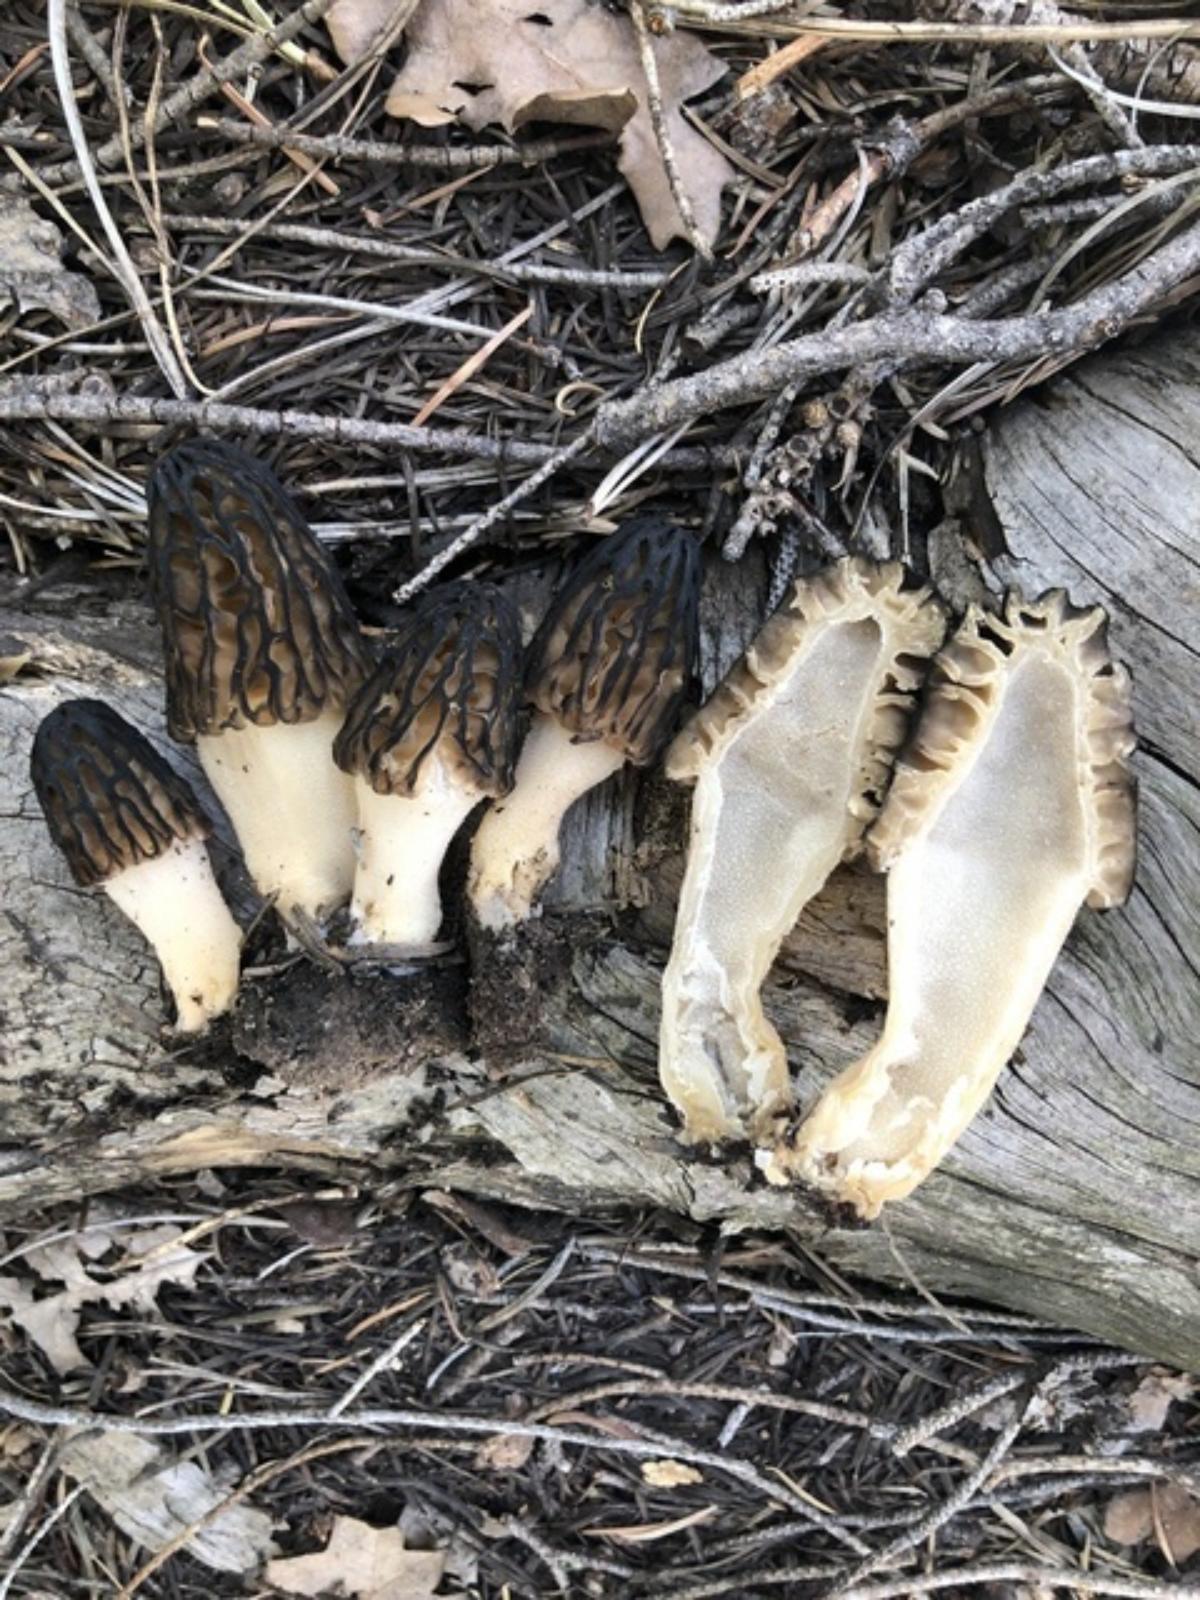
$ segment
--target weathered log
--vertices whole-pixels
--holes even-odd
[[[472,942],[473,1004],[460,951],[416,978],[359,970],[333,975],[306,961],[249,978],[234,1023],[200,1046],[166,1042],[155,964],[136,934],[105,899],[75,890],[50,845],[28,782],[28,746],[38,718],[65,694],[106,697],[203,785],[187,755],[165,743],[157,640],[143,604],[58,591],[0,610],[0,659],[15,676],[0,696],[0,835],[3,1050],[0,1060],[0,1212],[112,1188],[156,1172],[238,1163],[369,1164],[399,1179],[577,1211],[653,1204],[729,1226],[788,1227],[838,1268],[1017,1307],[1184,1365],[1200,1367],[1200,754],[1197,595],[1200,591],[1200,337],[1189,335],[1088,364],[999,420],[980,457],[972,527],[940,530],[929,557],[945,588],[1018,581],[1028,593],[1058,584],[1112,609],[1114,650],[1135,672],[1142,794],[1139,877],[1129,907],[1103,917],[1084,912],[994,1101],[935,1176],[870,1229],[837,1227],[800,1198],[762,1187],[744,1154],[717,1163],[681,1149],[655,1079],[658,986],[680,873],[686,802],[660,778],[624,777],[588,798],[568,820],[564,870],[546,914],[515,959],[488,942]],[[882,882],[844,870],[802,918],[776,965],[767,1009],[787,1042],[803,1103],[875,1037],[885,990]],[[710,686],[761,622],[759,570],[749,563],[711,573],[704,618],[704,671]],[[243,898],[228,841],[218,844],[218,869]],[[991,563],[975,566],[963,551],[989,545]]]

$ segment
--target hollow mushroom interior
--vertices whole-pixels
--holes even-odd
[[[846,560],[796,587],[788,606],[769,621],[744,659],[678,737],[666,760],[670,777],[695,784],[688,854],[671,955],[664,977],[659,1069],[665,1090],[680,1113],[688,1140],[766,1139],[792,1105],[785,1047],[764,1013],[760,990],[785,934],[837,864],[856,848],[884,785],[924,663],[939,644],[945,623],[928,590],[907,591],[900,566]]]
[[[769,1178],[779,1183],[798,1177],[868,1217],[917,1188],[975,1116],[1016,1048],[1081,904],[1113,905],[1127,894],[1133,869],[1134,811],[1128,761],[1133,745],[1127,676],[1109,660],[1100,610],[1078,612],[1056,591],[1029,605],[1014,595],[1002,619],[974,611],[940,657],[929,705],[870,840],[872,856],[888,873],[889,1002],[883,1034],[874,1048],[833,1081],[793,1136],[762,1162]]]

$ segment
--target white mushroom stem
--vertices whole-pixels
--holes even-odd
[[[554,718],[542,713],[534,721],[519,757],[512,792],[489,808],[473,840],[469,895],[482,927],[497,931],[529,918],[536,897],[559,864],[559,831],[565,813],[577,799],[621,769],[627,759],[623,752],[603,741],[573,742],[573,735]]]
[[[252,878],[263,896],[277,895],[277,907],[285,919],[295,908],[318,921],[350,897],[355,868],[352,832],[356,821],[354,782],[334,765],[331,746],[343,720],[341,710],[329,709],[310,722],[246,727],[197,737],[197,751],[209,781],[230,818]]]
[[[467,790],[435,755],[426,763],[417,793],[411,797],[377,793],[363,778],[354,779],[358,808],[358,864],[355,876],[351,912],[354,929],[351,942],[408,946],[428,945],[436,938],[443,916],[438,880],[442,860],[454,835],[481,797],[475,789]]]
[[[192,1033],[202,1031],[212,1019],[228,1010],[237,992],[241,935],[215,881],[203,839],[176,840],[161,855],[120,871],[102,885],[120,910],[133,921],[154,948],[176,1003],[178,1031]]]

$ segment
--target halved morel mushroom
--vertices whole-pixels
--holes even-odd
[[[332,746],[350,698],[369,670],[365,647],[337,573],[300,513],[271,471],[239,448],[213,441],[193,441],[175,448],[157,462],[148,487],[151,583],[164,635],[169,729],[175,739],[195,744],[203,768],[232,821],[252,877],[263,895],[275,895],[284,918],[295,910],[317,919],[349,897],[353,878],[354,787],[332,762]]]
[[[586,556],[555,600],[531,646],[525,688],[536,713],[519,757],[512,792],[487,812],[473,840],[469,895],[481,926],[497,931],[529,918],[538,895],[559,864],[559,831],[565,812],[580,796],[630,763],[643,767],[654,760],[673,729],[693,668],[698,628],[699,548],[688,533],[664,520],[646,517],[629,524]]]
[[[194,792],[138,731],[104,703],[90,698],[63,701],[39,724],[31,754],[31,777],[53,840],[64,855],[77,885],[100,886],[153,945],[176,1004],[178,1030],[196,1033],[229,1008],[237,992],[241,935],[213,877],[205,841],[211,830]]]
[[[1031,603],[1010,594],[1002,618],[974,609],[936,661],[929,701],[869,842],[871,856],[888,875],[889,1006],[881,1040],[827,1089],[792,1139],[759,1160],[773,1182],[801,1178],[870,1219],[886,1202],[908,1195],[933,1169],[979,1110],[1018,1043],[1081,904],[1102,908],[1123,902],[1131,887],[1135,848],[1135,799],[1129,759],[1134,746],[1128,673],[1109,656],[1103,610],[1073,608],[1060,590]]]
[[[358,805],[358,859],[351,909],[357,942],[407,946],[424,946],[436,937],[443,915],[437,880],[443,857],[458,827],[481,800],[506,795],[512,784],[521,694],[521,645],[519,623],[513,605],[491,586],[462,583],[429,593],[401,639],[355,696],[333,750],[337,764],[354,778]]]
[[[689,847],[672,951],[664,976],[660,1076],[690,1141],[769,1137],[792,1105],[786,1050],[763,1010],[760,990],[784,936],[839,862],[854,852],[875,811],[905,729],[912,695],[944,633],[944,616],[928,589],[906,590],[900,564],[879,565],[847,558],[809,580],[798,582],[789,603],[766,623],[745,657],[680,733],[666,756],[668,777],[695,784]]]

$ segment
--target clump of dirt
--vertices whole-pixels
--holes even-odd
[[[440,963],[403,970],[326,972],[304,961],[244,984],[234,1021],[233,1042],[239,1054],[295,1085],[348,1088],[369,1080],[374,1074],[418,1064],[462,1048],[466,1043],[465,974],[460,964]]]
[[[480,1054],[497,1059],[538,1048],[553,1048],[552,1020],[562,1009],[553,1002],[571,987],[571,969],[575,944],[571,931],[581,918],[545,915],[498,934],[472,923],[466,931],[471,971],[468,1005],[472,1042]]]

